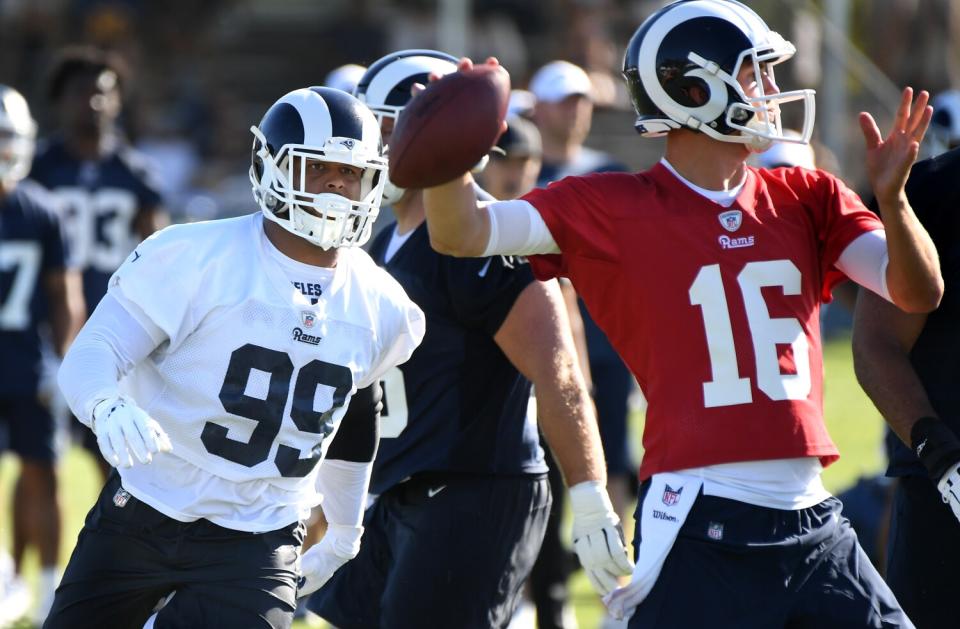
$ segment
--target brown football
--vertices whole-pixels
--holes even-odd
[[[474,167],[494,146],[506,115],[510,92],[510,77],[502,67],[484,64],[467,71],[451,73],[427,85],[425,90],[413,98],[400,114],[390,139],[388,155],[390,180],[397,186],[404,188],[427,188],[452,180]]]

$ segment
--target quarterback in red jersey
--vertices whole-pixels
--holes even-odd
[[[841,181],[822,171],[799,168],[757,169],[746,166],[746,157],[779,141],[808,142],[813,128],[813,91],[781,92],[774,81],[773,66],[792,57],[796,49],[741,2],[696,0],[669,4],[642,23],[627,48],[623,72],[638,115],[636,129],[643,137],[667,136],[666,156],[649,172],[571,177],[512,201],[478,204],[469,175],[425,192],[427,219],[434,248],[457,255],[527,254],[538,277],[568,276],[643,388],[648,402],[635,541],[636,564],[631,583],[604,598],[613,615],[630,617],[629,627],[913,627],[861,549],[838,501],[824,489],[819,473],[838,456],[823,424],[819,305],[835,283],[846,276],[907,311],[922,312],[936,308],[944,286],[933,245],[908,204],[903,187],[931,116],[927,94],[905,89],[891,132],[884,139],[870,114],[860,114],[868,173],[884,219],[882,224]],[[803,120],[801,138],[785,137],[779,115],[789,107]]]

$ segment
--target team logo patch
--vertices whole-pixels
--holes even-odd
[[[737,237],[731,237],[724,234],[718,237],[718,241],[722,249],[734,249],[754,246],[755,242],[755,238],[754,235]]]
[[[292,338],[297,341],[312,345],[317,345],[322,341],[322,337],[306,333],[300,328],[298,327],[293,329],[292,334]]]
[[[668,485],[666,485],[662,496],[662,503],[667,506],[673,506],[679,502],[683,487],[675,490]]]
[[[118,489],[113,497],[113,502],[116,507],[121,508],[125,507],[131,497],[131,494],[121,487]]]
[[[344,139],[340,141],[341,145],[349,149],[353,149],[355,145],[355,140],[351,139]]]
[[[742,212],[739,210],[728,210],[717,215],[721,225],[729,232],[734,232],[739,229],[742,223]]]
[[[722,540],[723,536],[724,529],[724,525],[722,523],[710,522],[707,530],[707,534],[710,539],[717,540]]]
[[[309,328],[313,328],[316,322],[316,316],[314,313],[306,311],[301,311],[301,320],[304,327]]]

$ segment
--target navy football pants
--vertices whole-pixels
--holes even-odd
[[[505,627],[510,619],[541,544],[551,502],[548,482],[544,476],[517,476],[510,477],[447,475],[411,479],[385,492],[367,512],[364,521],[365,530],[359,555],[339,569],[327,584],[311,597],[307,607],[340,629],[425,629],[429,628],[486,629]]]
[[[140,629],[162,597],[175,590],[176,595],[157,617],[155,628],[280,629],[292,625],[297,577],[295,569],[298,548],[302,543],[305,528],[299,522],[272,532],[254,534],[223,528],[203,519],[188,524],[171,519],[129,495],[116,495],[121,486],[119,476],[114,470],[86,519],[43,629]]]
[[[739,629],[840,629],[913,627],[894,596],[858,544],[856,535],[841,513],[841,502],[833,497],[805,510],[787,511],[765,508],[723,498],[700,495],[692,508],[649,596],[637,609],[629,623],[630,629],[705,627]],[[640,514],[638,510],[636,540],[641,539]],[[640,498],[640,506],[649,483],[645,485]]]
[[[892,523],[888,542],[887,579],[896,596],[919,629],[954,629],[960,626],[960,607],[957,603],[957,570],[960,565],[960,525],[947,504],[943,503],[939,492],[928,477],[908,476],[898,479],[892,510]]]

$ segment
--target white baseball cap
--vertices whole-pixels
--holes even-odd
[[[364,73],[367,69],[363,66],[355,64],[345,64],[334,69],[328,73],[324,80],[323,85],[332,88],[341,90],[352,94]]]
[[[578,66],[566,61],[559,60],[548,63],[540,68],[533,76],[530,83],[530,90],[539,101],[550,102],[557,102],[571,95],[583,95],[591,98],[592,90],[592,83],[586,72]]]

